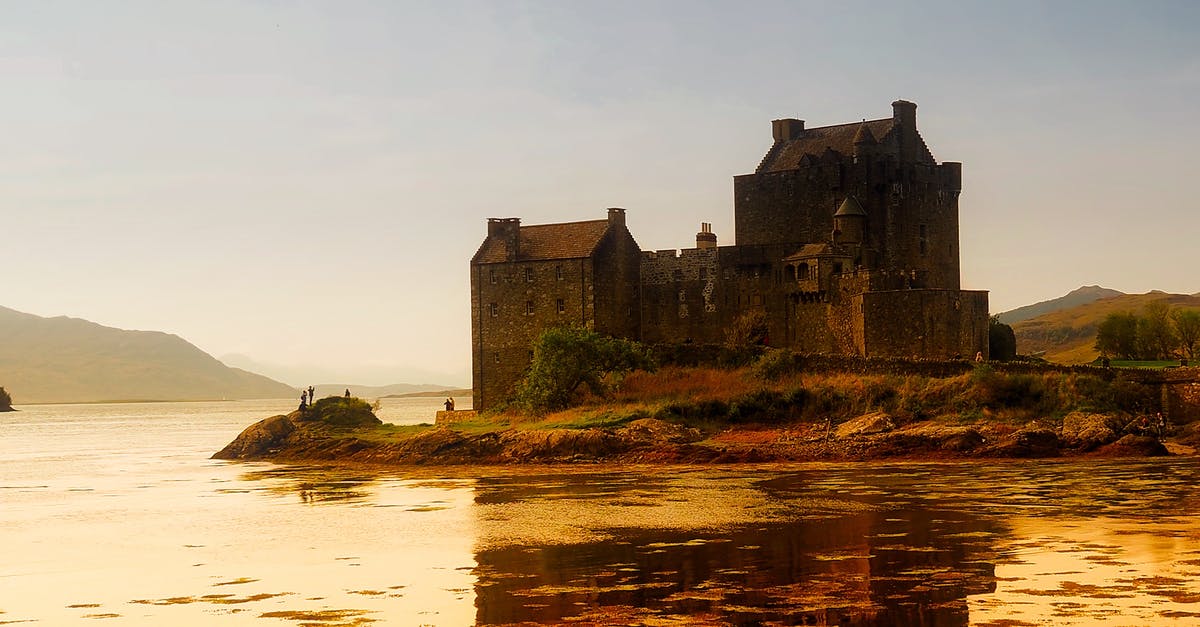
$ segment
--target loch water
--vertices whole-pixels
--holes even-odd
[[[1200,465],[1196,458],[1101,460],[1015,460],[961,463],[778,464],[690,467],[585,465],[557,466],[406,468],[225,462],[208,458],[253,421],[292,409],[293,400],[266,401],[25,406],[0,417],[0,625],[490,625],[516,623],[732,625],[1200,625]],[[431,421],[440,399],[385,399],[380,418],[400,425]]]

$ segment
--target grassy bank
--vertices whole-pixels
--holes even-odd
[[[983,421],[1001,424],[1022,425],[1034,420],[1054,424],[1071,412],[1108,413],[1152,413],[1157,405],[1154,394],[1145,386],[1115,378],[1073,373],[1010,374],[997,372],[984,364],[960,376],[944,377],[796,372],[769,354],[751,367],[736,369],[669,367],[653,372],[633,372],[611,398],[582,397],[577,407],[539,417],[513,412],[485,415],[473,430],[486,426],[533,428],[574,428],[618,426],[640,418],[656,418],[708,430],[738,424],[780,425],[802,423],[837,424],[866,414],[884,412],[900,425],[921,421],[965,424]]]

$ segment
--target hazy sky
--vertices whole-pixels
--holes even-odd
[[[71,315],[113,326],[174,332],[216,356],[240,353],[262,362],[324,368],[318,375],[365,383],[470,383],[468,260],[484,236],[486,217],[519,216],[527,223],[600,219],[608,206],[627,207],[629,227],[644,250],[691,246],[701,221],[711,222],[722,244],[733,243],[732,176],[752,171],[771,144],[770,119],[796,116],[812,127],[889,116],[895,98],[918,102],[918,125],[937,160],[964,162],[964,189],[960,199],[963,287],[990,290],[994,313],[1057,296],[1086,283],[1128,291],[1200,292],[1197,152],[1200,148],[1200,3],[1192,2],[736,2],[155,2],[7,2],[0,4],[0,72],[4,119],[0,158],[0,305],[44,316]]]

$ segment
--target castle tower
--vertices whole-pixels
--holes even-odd
[[[848,245],[859,245],[863,243],[867,213],[854,196],[848,196],[841,204],[834,216],[834,224],[835,242]]]

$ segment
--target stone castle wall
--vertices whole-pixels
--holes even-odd
[[[594,273],[591,259],[526,261],[473,265],[471,274],[472,308],[474,407],[485,408],[505,399],[530,362],[531,344],[541,331],[550,326],[565,324],[588,324],[594,315]]]

